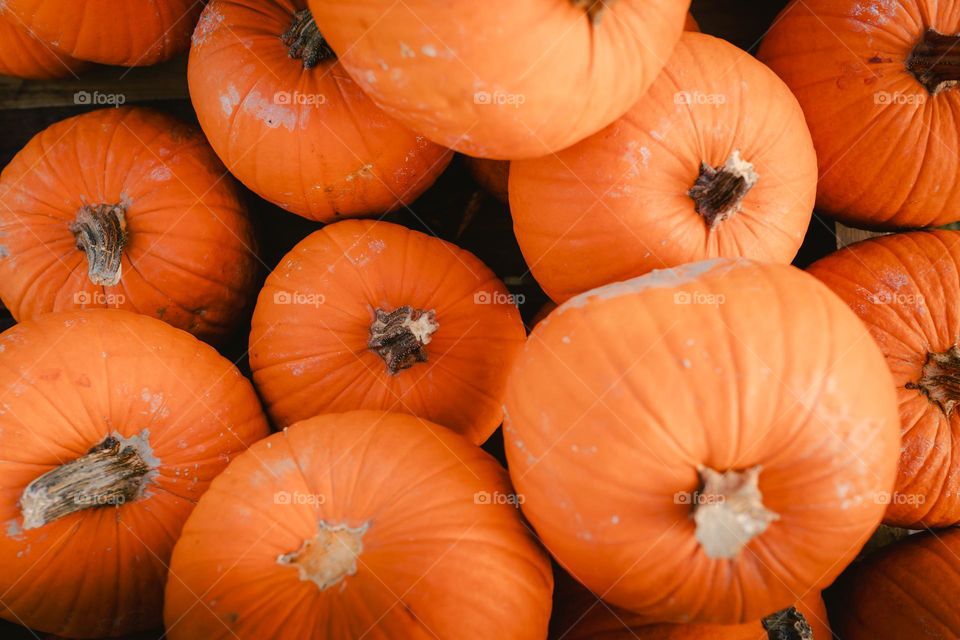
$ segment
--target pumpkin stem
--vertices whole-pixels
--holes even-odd
[[[301,581],[313,581],[322,591],[339,583],[344,579],[357,573],[357,559],[363,550],[362,539],[369,527],[369,523],[364,523],[360,528],[352,528],[345,524],[331,525],[324,521],[320,521],[318,534],[313,538],[304,541],[300,549],[279,556],[277,562],[286,566],[295,566],[298,570]]]
[[[433,310],[426,311],[404,306],[392,312],[387,312],[381,309],[376,309],[376,316],[371,326],[368,347],[378,353],[385,362],[390,374],[395,374],[404,369],[412,367],[415,363],[428,361],[425,346],[431,342],[432,336],[439,327]]]
[[[122,252],[127,240],[125,213],[125,207],[119,203],[114,205],[86,205],[80,209],[74,222],[69,227],[76,240],[76,247],[85,252],[88,264],[88,277],[94,285],[115,286],[120,282]]]
[[[740,211],[742,200],[757,182],[759,178],[752,164],[742,159],[739,150],[735,150],[724,165],[714,168],[705,163],[701,163],[699,176],[687,194],[694,200],[696,210],[706,221],[710,229],[713,229],[723,221]]]
[[[928,353],[920,381],[916,383],[906,383],[905,388],[918,390],[941,409],[945,415],[950,417],[960,397],[960,347],[955,345],[943,353]]]
[[[944,35],[929,27],[906,60],[906,67],[926,89],[930,95],[935,96],[943,90],[957,85],[960,80],[960,35]]]
[[[758,483],[761,468],[759,465],[742,472],[732,470],[722,473],[702,466],[699,471],[703,486],[693,501],[693,517],[696,523],[696,537],[709,558],[733,559],[748,542],[765,531],[770,523],[779,519],[779,515],[764,507]]]
[[[64,464],[38,477],[27,486],[20,499],[24,530],[38,528],[77,511],[108,506],[120,506],[139,497],[155,473],[155,461],[146,439],[149,433],[145,431],[142,435],[126,439],[118,434],[111,435],[90,449],[86,455]]]
[[[763,618],[761,622],[768,635],[768,640],[813,640],[814,636],[812,629],[803,614],[794,607],[790,607]]]
[[[290,58],[302,60],[304,69],[310,69],[323,61],[336,58],[335,53],[320,32],[313,16],[309,9],[303,9],[295,14],[290,29],[281,36],[282,42],[287,45]]]
[[[578,8],[585,8],[588,16],[591,22],[594,26],[599,25],[605,12],[617,0],[571,0],[572,4]]]

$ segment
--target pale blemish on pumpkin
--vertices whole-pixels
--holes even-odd
[[[618,515],[612,515],[610,520],[613,525],[617,525],[620,523],[620,519]]]
[[[298,377],[302,376],[305,370],[305,366],[301,363],[298,363],[290,365],[290,372],[292,376]]]
[[[151,172],[148,177],[155,182],[165,182],[170,180],[172,176],[172,171],[167,165],[160,165]]]
[[[203,12],[192,37],[192,45],[198,47],[202,45],[214,34],[224,21],[225,16],[208,5],[207,9]]]
[[[867,3],[862,3],[854,7],[851,12],[851,16],[876,25],[883,25],[888,23],[895,13],[900,0],[877,0]]]
[[[692,368],[692,364],[690,360],[686,358],[684,358],[681,362],[682,366],[686,369],[688,369]]]
[[[9,250],[8,250],[6,246],[2,245],[0,245],[0,259],[6,258],[10,256]]]
[[[401,55],[404,58],[415,58],[416,54],[414,50],[407,44],[402,41],[399,43]]]
[[[438,53],[435,47],[428,44],[421,47],[421,52],[426,56],[432,58],[437,57]]]
[[[234,85],[230,84],[227,88],[227,93],[220,96],[221,109],[226,117],[232,117],[235,108],[240,102],[240,96],[238,91]]]
[[[568,335],[564,335],[561,339],[562,344],[569,344],[571,343],[571,339]]]
[[[17,518],[12,519],[8,521],[7,520],[6,535],[11,538],[17,538],[22,536],[23,532]]]
[[[358,178],[372,179],[375,175],[373,171],[375,165],[371,163],[366,163],[361,168],[345,177],[345,181],[351,182]]]
[[[243,102],[243,110],[262,122],[270,128],[276,129],[282,126],[292,132],[296,130],[297,120],[297,112],[293,109],[275,102],[272,96],[264,97],[257,91],[252,91]]]

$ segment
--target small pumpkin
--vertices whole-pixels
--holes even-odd
[[[510,377],[505,402],[504,437],[510,472],[518,493],[526,497],[522,508],[550,553],[581,582],[610,603],[659,621],[742,624],[785,608],[809,591],[825,588],[855,556],[879,523],[886,505],[878,497],[893,488],[899,445],[896,398],[882,355],[857,317],[817,279],[789,266],[717,259],[664,271],[590,291],[563,304],[535,328]]]
[[[532,0],[520,3],[506,0],[481,3],[414,0],[397,3],[387,0],[310,0],[310,7],[334,51],[359,86],[390,115],[431,140],[471,156],[503,160],[537,157],[563,149],[612,123],[643,95],[669,56],[683,28],[690,0]]]
[[[254,192],[288,210],[314,220],[329,221],[339,217],[380,214],[410,203],[431,186],[448,164],[453,153],[408,130],[381,111],[350,78],[325,41],[304,0],[212,0],[204,11],[193,39],[189,68],[190,95],[202,126],[214,149],[233,173]]]
[[[0,5],[0,75],[10,76],[27,79],[47,79],[64,77],[74,75],[83,69],[84,63],[64,54],[53,47],[33,37],[22,25],[17,18],[10,15]]]
[[[184,521],[208,485],[232,457],[269,432],[253,388],[231,363],[191,336],[157,320],[122,311],[95,310],[48,315],[17,325],[0,335],[0,520],[4,523],[0,544],[0,617],[65,637],[116,636],[160,627],[163,589],[170,555]]]
[[[282,428],[318,414],[363,409],[381,409],[414,414],[454,430],[482,444],[501,423],[503,395],[509,371],[525,340],[525,330],[517,308],[505,286],[474,255],[437,238],[386,222],[348,220],[329,225],[307,237],[282,259],[275,271],[269,276],[256,304],[250,341],[250,361],[255,383],[275,423]]]
[[[659,269],[713,257],[742,257],[788,264],[795,257],[811,220],[816,190],[817,162],[801,109],[782,81],[753,57],[725,41],[703,34],[685,33],[654,86],[624,116],[596,135],[551,156],[511,163],[509,193],[516,235],[533,275],[550,297],[559,302],[589,289]]]
[[[960,231],[937,231],[906,233],[880,237],[854,244],[816,262],[807,269],[846,302],[865,324],[884,355],[898,394],[903,445],[897,483],[884,519],[887,524],[914,529],[950,526],[960,522],[960,463],[953,449],[960,419],[954,408],[960,400],[960,319],[955,312],[960,296]]]
[[[960,220],[960,182],[943,177],[956,174],[960,145],[956,130],[960,107],[957,93],[960,19],[954,3],[934,0],[909,0],[865,4],[859,0],[795,0],[784,9],[763,41],[758,55],[791,87],[805,113],[820,162],[817,207],[847,224],[858,227],[881,228],[937,226]]]
[[[508,182],[510,165],[510,161],[493,160],[463,156],[469,172],[476,182],[485,190],[502,202],[508,202]]]
[[[36,37],[77,59],[105,64],[127,66],[147,66],[166,60],[187,49],[191,33],[204,4],[193,0],[86,0],[4,0],[5,8]]]
[[[315,416],[252,446],[247,455],[238,457],[214,482],[187,523],[173,554],[165,604],[166,631],[171,640],[247,638],[326,638],[330,640],[409,638],[541,639],[546,638],[553,582],[550,564],[520,518],[506,471],[488,454],[447,429],[408,415],[369,411]]]
[[[237,192],[226,172],[199,132],[169,116],[142,107],[99,110],[59,122],[36,135],[0,174],[0,298],[18,321],[49,312],[81,308],[121,308],[156,317],[208,340],[220,340],[240,321],[252,297],[257,271],[253,230]]]

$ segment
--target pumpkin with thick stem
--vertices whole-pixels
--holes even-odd
[[[198,131],[166,115],[145,108],[122,108],[97,111],[58,122],[34,137],[0,174],[0,298],[17,320],[25,320],[43,313],[80,308],[121,308],[156,317],[210,341],[219,341],[239,323],[252,298],[257,270],[253,229],[232,180]]]
[[[309,0],[310,7],[339,60],[361,88],[390,115],[431,140],[471,156],[503,160],[538,157],[567,147],[612,123],[643,95],[663,66],[682,31],[690,0],[494,0],[486,2],[438,2],[434,0],[364,0]]]
[[[414,414],[460,432],[476,443],[483,443],[501,422],[503,395],[509,370],[523,346],[525,330],[514,299],[495,275],[472,254],[437,238],[386,222],[350,220],[330,225],[310,235],[285,256],[267,280],[257,302],[250,339],[250,360],[255,382],[276,425],[283,427],[318,414],[363,409],[379,409]]]
[[[214,0],[207,5],[194,35],[188,74],[192,102],[212,146],[234,175],[260,196],[288,210],[313,220],[330,221],[344,216],[377,215],[410,203],[434,183],[450,161],[453,153],[408,130],[379,109],[350,78],[325,41],[304,0]]]
[[[83,638],[120,635],[160,627],[161,603],[170,555],[184,521],[208,485],[232,457],[269,432],[255,390],[231,363],[191,336],[157,320],[122,311],[93,310],[49,315],[19,324],[0,336],[0,518],[5,525],[0,541],[0,617],[57,635]]]
[[[658,269],[714,257],[742,257],[788,264],[796,255],[810,222],[816,192],[817,160],[798,104],[782,81],[754,58],[725,41],[702,34],[685,33],[654,86],[624,116],[596,135],[551,156],[510,163],[509,196],[516,235],[531,272],[549,296],[559,302],[596,286],[627,279]]]
[[[86,66],[84,62],[74,59],[48,44],[34,38],[18,19],[6,12],[0,4],[0,76],[4,75],[27,79],[48,79],[65,77],[77,74]]]
[[[550,563],[520,518],[506,472],[492,457],[449,430],[409,415],[368,411],[312,417],[254,445],[217,478],[188,521],[173,553],[165,605],[166,632],[171,640],[288,639],[373,640],[448,638],[538,640],[546,638],[553,581]],[[259,605],[251,607],[250,594],[256,591]]]
[[[510,472],[529,520],[558,562],[608,602],[659,621],[740,624],[788,607],[802,594],[828,586],[878,526],[896,475],[899,435],[895,394],[881,354],[860,321],[829,289],[808,274],[789,266],[717,259],[662,271],[588,292],[566,302],[535,328],[511,374],[506,395],[504,433]]]

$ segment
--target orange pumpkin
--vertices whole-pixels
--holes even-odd
[[[792,89],[802,106],[816,146],[821,171],[817,200],[818,208],[851,225],[872,228],[921,227],[960,220],[960,183],[952,178],[960,166],[960,140],[955,129],[960,107],[957,89],[960,19],[954,3],[941,0],[908,0],[865,3],[860,0],[795,0],[783,10],[764,40],[759,55]]]
[[[167,60],[188,47],[190,37],[204,3],[192,0],[74,0],[5,0],[4,5],[34,36],[77,59],[106,64],[128,66],[144,66]]]
[[[723,40],[689,32],[682,37],[665,70],[646,95],[619,120],[587,140],[548,157],[511,163],[509,193],[516,235],[531,272],[550,297],[559,302],[593,287],[638,276],[653,270],[719,256],[789,263],[798,251],[811,218],[816,190],[817,166],[813,147],[798,104],[782,81],[751,56]]]
[[[170,555],[184,521],[209,484],[233,456],[269,432],[253,388],[231,363],[195,338],[156,320],[126,312],[102,310],[53,314],[17,325],[0,336],[0,513],[5,533],[0,538],[0,617],[66,637],[114,636],[157,628],[161,622],[161,601]]]
[[[448,164],[453,153],[408,130],[381,111],[348,76],[318,30],[304,0],[213,0],[206,8],[193,39],[189,69],[190,94],[200,122],[214,149],[234,174],[254,192],[288,210],[314,220],[328,221],[344,216],[381,214],[412,202],[434,182]]]
[[[74,75],[84,67],[84,63],[68,56],[47,44],[35,38],[26,30],[18,19],[5,12],[0,5],[0,75],[5,75],[28,79],[44,79],[64,77]]]
[[[548,549],[579,581],[611,603],[663,622],[747,623],[785,608],[803,594],[828,586],[879,525],[885,506],[881,498],[894,485],[899,438],[895,393],[881,354],[856,316],[818,280],[790,266],[718,259],[693,264],[593,290],[563,304],[535,328],[510,377],[506,398],[504,431],[511,478],[525,501],[522,508]]]
[[[310,7],[331,46],[355,81],[388,113],[431,140],[471,156],[505,160],[540,156],[565,148],[610,124],[642,96],[666,61],[683,28],[689,0],[620,0],[615,3],[596,0],[498,0],[483,3],[410,0],[400,3],[389,0],[310,0]]]
[[[960,429],[960,416],[953,410],[960,399],[960,346],[960,316],[955,312],[960,296],[960,231],[936,231],[907,233],[881,237],[854,244],[809,266],[809,272],[825,283],[859,315],[884,354],[898,394],[903,445],[896,488],[884,519],[887,524],[910,528],[945,527],[960,522],[960,462],[953,451],[956,430]]]
[[[371,411],[316,416],[258,443],[227,467],[198,505],[174,551],[166,595],[165,616],[167,635],[173,640],[246,638],[408,639],[449,638],[539,640],[545,637],[551,608],[552,577],[550,564],[521,520],[505,470],[488,454],[446,429],[411,416]]]
[[[510,165],[510,161],[493,160],[463,156],[470,174],[481,187],[502,202],[508,202],[508,181]]]
[[[58,122],[34,137],[0,174],[0,297],[16,319],[25,320],[43,313],[80,308],[122,308],[153,316],[208,340],[220,339],[239,322],[252,296],[257,269],[254,233],[237,193],[223,167],[198,131],[165,115],[138,107],[96,111]]]
[[[363,409],[381,409],[414,414],[460,432],[476,443],[485,442],[502,419],[502,400],[509,370],[524,344],[525,330],[517,308],[502,282],[473,255],[439,239],[386,222],[341,221],[309,236],[291,251],[268,278],[256,305],[250,342],[250,359],[254,380],[275,422],[282,427],[318,414]]]

